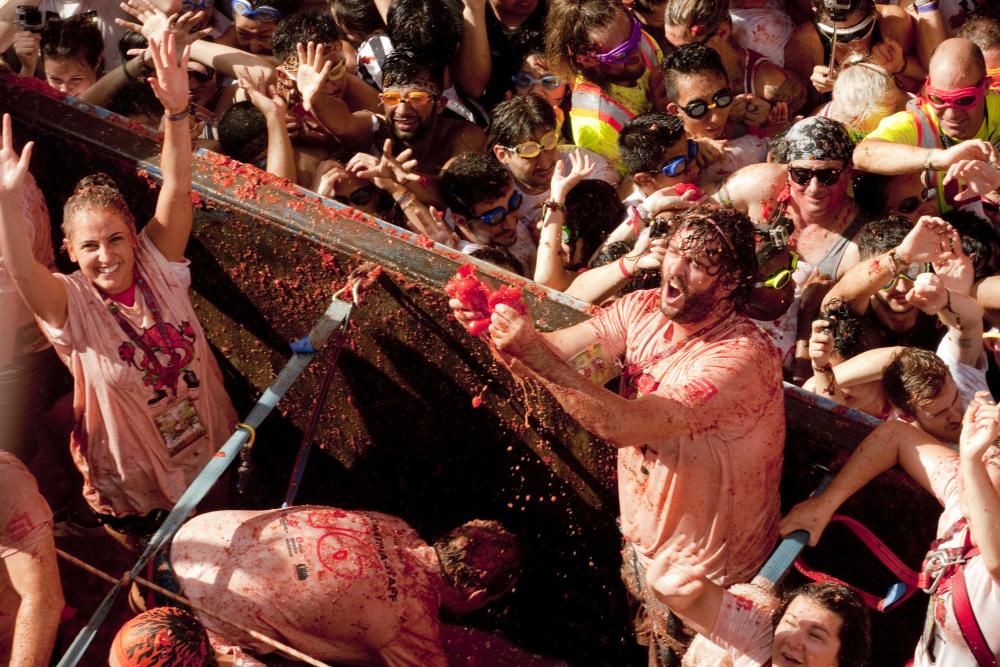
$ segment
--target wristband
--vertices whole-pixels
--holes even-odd
[[[403,208],[413,200],[415,196],[412,192],[408,191],[394,201],[399,208]]]
[[[927,153],[925,157],[924,166],[924,171],[932,171],[932,164],[931,166],[933,149],[928,149]]]
[[[553,200],[547,200],[541,205],[543,218],[549,211],[560,212],[565,211],[565,205],[560,203]]]
[[[619,258],[618,266],[622,274],[626,278],[631,278],[634,274],[628,270],[625,264],[625,257],[623,256]]]
[[[824,366],[819,366],[813,365],[812,368],[814,373],[831,374],[833,373],[832,366],[828,364]]]
[[[896,249],[894,248],[888,252],[888,257],[890,265],[891,270],[894,275],[898,273],[899,271],[900,262],[898,257],[896,254]]]
[[[921,5],[917,3],[916,8],[918,13],[927,13],[939,10],[939,7],[937,3],[929,3]]]
[[[183,120],[187,118],[190,112],[189,108],[185,108],[185,109],[181,111],[176,113],[170,114],[165,113],[165,117],[168,121],[175,122]]]

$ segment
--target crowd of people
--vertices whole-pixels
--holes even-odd
[[[1000,5],[984,0],[558,0],[178,0],[6,0],[0,4],[0,36],[9,77],[38,77],[55,89],[162,133],[162,182],[152,219],[139,223],[112,179],[100,173],[84,178],[63,206],[61,244],[76,273],[56,271],[48,209],[30,171],[32,144],[19,145],[5,115],[0,148],[0,615],[0,664],[41,665],[50,660],[62,601],[48,506],[27,469],[37,445],[31,427],[70,387],[68,445],[93,520],[136,553],[238,421],[189,296],[192,150],[207,147],[479,259],[602,308],[600,314],[565,330],[540,332],[528,312],[502,304],[488,314],[456,297],[449,303],[460,324],[489,319],[488,341],[510,372],[538,381],[588,432],[617,449],[623,582],[639,606],[635,630],[653,665],[676,664],[694,632],[736,665],[861,665],[870,648],[868,615],[857,593],[839,584],[810,584],[778,600],[741,594],[783,534],[806,529],[814,545],[839,505],[878,474],[898,464],[942,503],[943,511],[924,569],[932,606],[913,664],[988,665],[1000,657],[1000,630],[988,620],[1000,612],[1000,420],[994,399],[1000,380]],[[447,664],[439,607],[459,613],[481,607],[511,588],[521,556],[515,537],[494,521],[473,521],[431,544],[396,517],[322,507],[235,512],[222,484],[157,561],[158,581],[201,605],[230,611],[308,654],[344,663]],[[824,492],[782,515],[779,493],[785,435],[784,381],[881,420]],[[162,664],[210,664],[217,652],[248,663],[270,648],[212,616],[147,600],[155,606],[121,630],[111,664],[130,665],[154,647]]]

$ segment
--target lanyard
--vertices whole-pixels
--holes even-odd
[[[176,355],[171,355],[171,361],[167,366],[163,365],[157,355],[122,312],[118,303],[105,301],[107,308],[123,331],[134,344],[144,352],[149,363],[160,377],[168,381],[172,395],[176,396],[177,381],[179,374],[172,370],[175,361],[179,359]],[[136,284],[145,302],[152,314],[154,322],[161,339],[164,351],[168,350],[171,338],[167,330],[158,304],[150,288],[140,273],[136,270]]]

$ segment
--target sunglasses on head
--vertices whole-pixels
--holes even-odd
[[[913,263],[892,276],[888,282],[882,286],[882,290],[889,291],[895,287],[900,279],[905,279],[913,283],[919,274],[931,271],[931,264],[923,263]]]
[[[814,177],[823,185],[830,186],[835,184],[840,178],[844,170],[843,168],[838,168],[812,169],[800,167],[789,167],[789,175],[792,181],[799,185],[805,186],[809,184]]]
[[[688,139],[687,154],[670,158],[654,173],[660,173],[669,177],[677,177],[682,175],[688,171],[691,163],[697,155],[698,151],[698,145],[696,141]]]
[[[634,15],[630,15],[632,26],[631,34],[627,40],[608,52],[599,54],[591,54],[595,59],[604,64],[621,64],[631,56],[638,48],[641,37],[641,24]]]
[[[782,289],[789,281],[797,268],[799,260],[799,256],[793,252],[789,252],[791,260],[789,267],[781,269],[772,274],[764,280],[755,284],[755,287],[766,287],[776,289]]]
[[[381,101],[386,108],[392,108],[402,103],[406,103],[416,108],[421,109],[427,106],[439,96],[435,93],[428,92],[426,91],[415,90],[407,93],[405,95],[395,91],[387,91],[380,94],[379,97]]]
[[[252,4],[246,0],[232,0],[231,5],[234,13],[249,19],[256,20],[262,22],[275,22],[280,20],[284,15],[281,11],[271,6],[264,5],[254,8]]]
[[[523,198],[520,192],[515,190],[510,197],[508,201],[507,207],[499,206],[489,210],[478,216],[473,216],[469,218],[469,222],[479,221],[487,225],[492,226],[502,223],[505,219],[507,214],[516,211],[521,205]]]
[[[545,75],[539,78],[535,78],[526,72],[520,71],[512,76],[512,81],[517,88],[526,89],[540,84],[546,90],[554,90],[563,84],[557,75]]]
[[[734,99],[731,92],[727,87],[715,93],[712,98],[712,103],[710,104],[702,100],[695,100],[680,108],[689,117],[693,119],[697,119],[706,115],[708,111],[717,108],[725,108],[731,105]]]
[[[941,89],[931,86],[928,76],[925,82],[924,90],[926,97],[932,106],[937,109],[952,107],[965,110],[975,106],[985,98],[987,81],[985,77],[979,84],[954,90]]]
[[[214,8],[214,0],[183,0],[181,4],[182,11],[186,12],[189,11],[193,11],[208,10]]]
[[[517,145],[513,147],[501,146],[507,150],[511,151],[523,158],[536,158],[541,152],[552,150],[558,145],[559,133],[559,127],[543,135],[539,141],[528,141]]]
[[[369,204],[377,193],[377,187],[373,184],[368,184],[358,188],[348,195],[334,196],[335,201],[347,205],[358,207],[365,206]]]

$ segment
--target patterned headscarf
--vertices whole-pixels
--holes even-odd
[[[217,664],[205,630],[194,615],[187,611],[173,607],[157,607],[138,615],[123,626],[113,641],[111,652],[120,667],[205,667]]]
[[[845,162],[851,161],[854,145],[845,126],[837,121],[826,117],[812,116],[799,121],[790,128],[781,140],[784,153],[782,162],[787,163],[797,160],[841,160]]]

